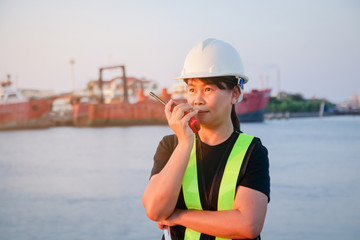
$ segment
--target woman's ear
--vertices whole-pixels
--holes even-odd
[[[237,101],[241,94],[241,90],[240,90],[239,86],[235,86],[232,93],[232,102],[231,100],[232,104],[238,103],[237,102]]]

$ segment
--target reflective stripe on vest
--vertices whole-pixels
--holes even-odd
[[[235,197],[237,181],[243,160],[248,148],[253,140],[253,136],[240,133],[233,147],[226,164],[220,185],[218,199],[218,211],[233,209],[233,206]],[[196,158],[196,139],[194,143],[191,153],[187,168],[185,172],[182,184],[184,199],[187,209],[203,210],[202,207],[199,192]],[[188,228],[186,228],[184,240],[199,240],[201,233]],[[225,238],[216,237],[216,240],[225,240]]]

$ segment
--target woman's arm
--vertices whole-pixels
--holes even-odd
[[[244,187],[239,186],[236,195],[233,210],[221,211],[209,211],[187,210],[177,210],[167,219],[160,222],[160,224],[172,226],[175,225],[181,225],[206,234],[220,237],[236,239],[252,239],[257,237],[261,233],[266,214],[268,199],[266,195],[259,191]]]
[[[171,215],[175,208],[180,190],[183,178],[185,172],[192,147],[192,144],[185,144],[181,145],[180,142],[175,149],[168,162],[161,171],[161,172],[157,174],[152,176],[143,196],[143,203],[148,217],[153,221],[157,221],[165,219]]]
[[[172,102],[171,99],[165,108],[165,113],[170,126],[174,131],[178,139],[178,143],[175,149],[167,163],[161,171],[157,174],[152,176],[143,196],[143,203],[148,217],[155,221],[163,220],[169,217],[174,211],[178,198],[183,178],[190,156],[191,151],[194,143],[194,135],[188,124],[189,119],[195,115],[196,115],[197,111],[193,111],[184,116],[184,111],[188,111],[192,108],[187,104],[180,104],[174,108],[172,112],[170,111]]]

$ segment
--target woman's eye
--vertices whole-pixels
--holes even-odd
[[[192,89],[188,89],[188,92],[194,92],[196,90]]]
[[[211,88],[205,88],[205,91],[208,92],[212,90]]]

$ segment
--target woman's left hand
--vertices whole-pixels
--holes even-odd
[[[162,230],[166,229],[166,225],[162,224],[162,222],[157,222],[157,224],[158,228]]]
[[[157,222],[159,228],[163,230],[165,227],[166,226],[172,226],[179,225],[178,222],[178,220],[182,212],[186,210],[175,209],[175,210],[170,216],[170,217],[162,221]]]

